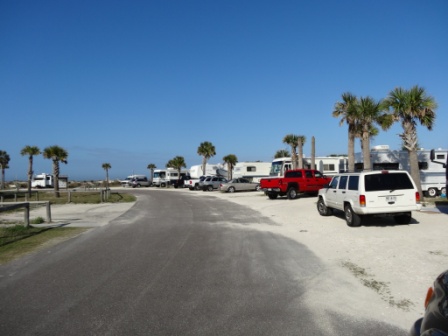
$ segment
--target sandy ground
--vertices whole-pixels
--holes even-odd
[[[396,225],[390,218],[371,218],[359,228],[350,228],[346,224],[342,213],[327,217],[320,216],[316,209],[317,197],[303,197],[293,200],[282,199],[270,200],[261,192],[228,193],[214,192],[190,191],[186,189],[150,189],[162,192],[184,192],[196,197],[211,196],[227,200],[250,208],[269,218],[279,225],[251,225],[251,229],[267,231],[287,237],[307,246],[330,269],[335,269],[346,273],[346,277],[371,289],[372,293],[381,300],[385,318],[402,326],[411,326],[414,321],[423,314],[423,303],[428,287],[431,286],[436,276],[448,268],[448,208],[440,209],[425,207],[421,211],[413,212],[413,222],[408,225]],[[70,205],[52,205],[52,216],[56,225],[63,223],[73,226],[92,226],[105,225],[132,207],[133,204]],[[31,217],[41,216],[45,218],[45,208],[32,211]]]

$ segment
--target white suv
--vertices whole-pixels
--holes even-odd
[[[319,190],[318,196],[317,209],[320,215],[324,216],[328,216],[332,214],[332,210],[336,209],[344,211],[346,220],[348,226],[357,226],[361,225],[362,217],[366,215],[385,216],[393,216],[396,224],[409,224],[411,220],[411,211],[420,210],[421,208],[419,193],[411,177],[407,171],[386,171],[374,171],[355,173],[347,173],[335,175],[331,180],[330,184]]]

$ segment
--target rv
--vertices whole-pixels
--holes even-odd
[[[315,169],[318,170],[326,176],[332,176],[336,174],[341,173],[347,172],[348,168],[348,161],[346,156],[329,156],[325,157],[315,157],[314,161],[315,163]],[[287,170],[291,170],[293,168],[292,161],[290,157],[285,157],[281,158],[277,158],[273,160],[271,165],[270,176],[284,176],[284,174]],[[309,157],[303,157],[303,168],[307,169],[311,169],[312,159]]]
[[[244,178],[248,179],[253,182],[259,182],[261,178],[270,176],[271,162],[263,162],[257,161],[255,162],[239,162],[234,166],[233,171],[233,178]]]
[[[32,189],[33,188],[53,188],[54,186],[54,176],[51,174],[41,173],[43,174],[38,174],[33,176],[31,184]],[[64,175],[60,175],[59,178],[58,182],[59,188],[67,188],[68,182],[68,177]]]
[[[217,164],[211,164],[207,163],[206,166],[206,170],[204,173],[202,170],[202,165],[195,165],[190,168],[189,172],[191,179],[197,179],[201,177],[202,176],[210,176],[215,175],[227,177],[227,170],[226,170],[224,165],[219,163]]]
[[[188,171],[186,170],[181,170],[181,174],[179,175],[179,171],[173,168],[167,168],[165,169],[155,169],[153,174],[153,178],[152,185],[156,186],[157,187],[165,187],[172,184],[177,185],[178,180],[183,176],[188,175]]]
[[[420,171],[421,188],[425,195],[432,197],[442,194],[446,194],[446,169],[441,165],[431,160],[431,150],[421,149],[417,151],[418,162]],[[401,169],[410,172],[409,157],[408,151],[404,150],[399,151],[390,149],[388,145],[379,145],[371,148],[370,156],[371,160],[371,170],[397,170]],[[436,149],[433,153],[438,161],[446,162],[447,158],[447,149]],[[355,153],[355,170],[360,171],[364,169],[362,153]]]

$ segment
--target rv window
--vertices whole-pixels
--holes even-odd
[[[324,164],[323,167],[324,171],[335,171],[335,165],[333,164]]]
[[[256,167],[254,166],[248,166],[247,168],[247,172],[255,172],[256,171]]]
[[[437,154],[436,157],[437,160],[444,160],[445,159],[445,155],[443,154]]]
[[[374,163],[373,166],[373,170],[398,170],[399,168],[399,163],[392,163],[385,162],[381,163]]]
[[[427,170],[428,168],[428,162],[419,162],[419,170]]]

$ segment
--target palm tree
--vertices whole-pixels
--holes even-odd
[[[302,135],[298,135],[297,137],[298,155],[298,164],[297,168],[303,168],[303,145],[304,145],[306,141],[306,137]]]
[[[23,156],[28,155],[29,162],[28,171],[28,194],[31,198],[31,188],[33,172],[33,157],[37,155],[41,154],[40,148],[36,146],[28,146],[28,145],[23,148],[22,147],[21,154]]]
[[[186,165],[184,157],[180,156],[176,156],[167,163],[166,165],[167,169],[169,167],[176,169],[178,172],[178,178],[177,185],[179,185],[180,180],[181,176],[181,172],[182,168],[186,168]]]
[[[157,168],[155,164],[151,163],[149,165],[148,163],[147,169],[151,170],[150,171],[150,180],[152,184],[154,173],[154,169],[156,169]]]
[[[404,147],[409,151],[409,159],[410,173],[418,188],[421,197],[423,196],[422,192],[418,162],[417,152],[418,140],[416,126],[418,122],[429,130],[432,130],[436,115],[437,104],[434,98],[430,96],[426,93],[425,89],[416,85],[409,90],[401,88],[396,88],[390,92],[383,105],[391,111],[395,121],[400,121],[404,132],[399,135],[403,142]]]
[[[357,97],[349,92],[342,93],[342,102],[337,102],[332,113],[332,117],[340,117],[341,119],[339,123],[340,126],[345,123],[348,125],[348,172],[354,172],[355,160],[355,141],[358,118],[357,113],[355,106],[357,102]]]
[[[55,145],[56,146],[52,146],[46,147],[43,151],[43,158],[52,160],[53,164],[54,187],[55,197],[60,197],[59,188],[59,176],[60,170],[59,163],[61,162],[67,165],[68,152],[64,149],[60,147]]]
[[[203,157],[202,164],[202,171],[204,175],[206,171],[206,165],[208,160],[215,155],[216,155],[216,151],[214,146],[211,142],[205,141],[206,142],[202,142],[198,148],[197,152],[198,154],[199,155]]]
[[[223,161],[227,164],[228,174],[228,178],[229,180],[232,179],[233,171],[233,169],[238,160],[237,156],[233,154],[230,154],[223,157]]]
[[[280,149],[282,150],[277,150],[274,156],[274,158],[290,157],[291,155],[287,149]]]
[[[6,151],[0,150],[0,160],[1,174],[1,178],[0,189],[2,189],[3,191],[5,184],[5,169],[9,169],[9,165],[10,157]]]
[[[384,107],[382,101],[377,101],[371,97],[367,96],[368,97],[361,97],[355,105],[357,111],[358,121],[358,130],[362,143],[364,170],[371,170],[370,147],[370,141],[371,137],[378,134],[378,130],[373,124],[378,124],[385,130],[391,126],[391,122],[387,122],[391,118],[387,118],[387,114],[383,113]]]
[[[109,177],[108,170],[112,168],[110,163],[104,163],[103,162],[102,167],[106,172],[106,190],[110,189],[109,188]]]
[[[291,149],[291,157],[292,161],[293,169],[296,169],[298,165],[297,155],[296,151],[298,144],[298,140],[299,136],[294,134],[287,134],[283,139],[283,143],[290,145]]]

